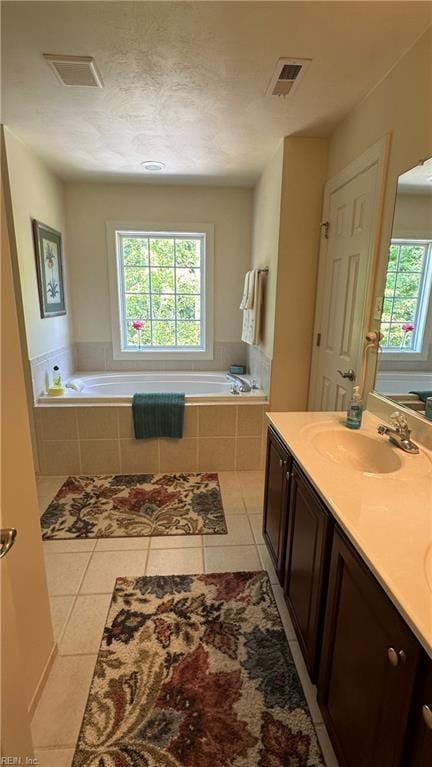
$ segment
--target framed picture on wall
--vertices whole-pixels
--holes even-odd
[[[41,317],[45,318],[66,314],[62,258],[62,234],[36,220],[32,220],[35,250],[37,275]]]

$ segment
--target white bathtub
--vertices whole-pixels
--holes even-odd
[[[67,381],[65,396],[60,397],[40,396],[39,402],[57,404],[90,404],[111,402],[116,403],[130,402],[134,393],[153,392],[184,392],[188,402],[214,402],[226,401],[235,402],[266,401],[264,390],[257,389],[236,396],[231,393],[233,382],[226,379],[226,372],[145,372],[135,371],[133,372],[112,372],[78,373]],[[71,384],[80,389],[70,388]]]

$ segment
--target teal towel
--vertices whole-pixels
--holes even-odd
[[[415,394],[415,395],[419,397],[419,399],[426,403],[426,399],[430,397],[432,397],[432,390],[428,391],[429,390],[422,390],[418,391],[410,391],[409,393]]]
[[[135,438],[139,439],[155,437],[163,437],[182,438],[183,432],[185,393],[155,393],[134,393],[132,404]]]

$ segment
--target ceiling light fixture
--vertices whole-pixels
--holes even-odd
[[[141,164],[145,171],[150,172],[158,172],[162,171],[165,167],[165,164],[162,162],[154,160],[149,160],[141,163]]]

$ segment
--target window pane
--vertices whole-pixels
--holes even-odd
[[[200,324],[197,322],[178,322],[177,328],[178,344],[180,346],[196,346],[200,345]]]
[[[391,296],[393,295],[396,283],[396,274],[391,272],[387,274],[385,290],[385,295],[387,296]]]
[[[174,239],[150,238],[150,259],[152,265],[167,266],[174,266]]]
[[[177,316],[179,320],[200,320],[200,302],[201,304],[200,296],[195,296],[179,295],[177,298]]]
[[[395,299],[393,307],[393,320],[397,321],[406,322],[410,321],[411,323],[415,318],[417,301],[412,299]]]
[[[152,296],[152,319],[174,319],[175,315],[175,300],[174,296],[158,295],[156,294]]]
[[[124,286],[125,292],[140,292],[142,293],[149,292],[149,281],[147,269],[129,267],[124,268]]]
[[[174,293],[174,270],[163,268],[151,268],[151,291],[157,293]]]
[[[139,349],[139,342],[143,346],[149,346],[151,343],[151,330],[150,323],[146,322],[143,329],[139,332],[132,327],[132,322],[128,320],[127,325],[127,333],[128,345],[134,346]]]
[[[123,262],[125,266],[137,266],[141,265],[143,266],[148,264],[148,242],[147,238],[131,237],[122,237],[121,240],[122,246]]]
[[[405,273],[399,273],[397,280],[397,285],[396,292],[398,297],[416,298],[418,294],[421,280],[421,273],[413,273],[409,274]]]
[[[162,322],[153,322],[153,346],[175,346],[175,322]]]
[[[400,348],[402,346],[404,338],[404,334],[402,330],[401,325],[392,324],[390,328],[389,337],[389,347],[396,347]]]
[[[200,267],[200,241],[195,239],[188,240],[186,239],[176,239],[176,265],[181,267],[184,266],[189,266]]]
[[[389,332],[390,324],[386,322],[382,322],[380,328],[380,330],[384,337],[382,340],[381,345],[383,347],[387,347],[389,344]]]
[[[130,294],[125,296],[126,317],[133,319],[147,319],[149,316],[149,297],[145,295]]]
[[[177,292],[186,294],[195,293],[195,294],[200,292],[200,269],[188,268],[177,268],[176,273],[177,282],[176,287]]]
[[[395,271],[397,267],[399,248],[399,246],[393,243],[390,247],[389,254],[388,267],[388,271]]]
[[[402,271],[414,271],[421,272],[423,267],[424,247],[410,244],[405,245],[401,245],[400,262],[399,269]]]
[[[383,304],[382,321],[385,322],[389,322],[391,319],[391,313],[393,304],[393,300],[391,299],[385,299]]]

